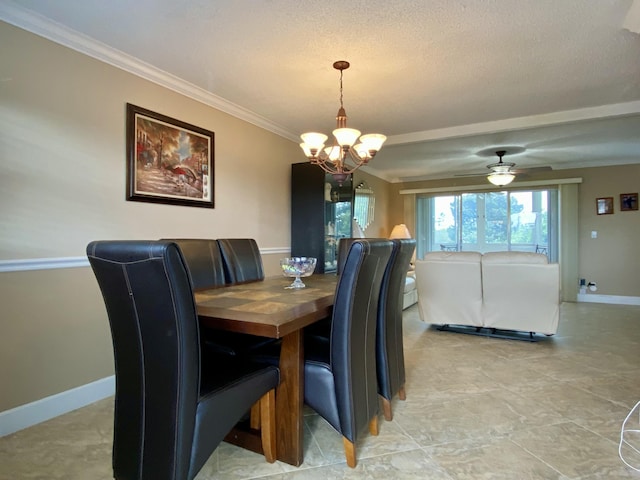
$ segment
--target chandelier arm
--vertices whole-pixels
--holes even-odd
[[[362,158],[354,148],[350,147],[346,153],[342,149],[340,157],[334,161],[330,159],[328,155],[324,152],[320,153],[315,161],[311,162],[321,167],[326,172],[332,174],[350,174],[359,168],[368,164],[369,158]],[[351,162],[347,162],[347,157],[351,157]]]

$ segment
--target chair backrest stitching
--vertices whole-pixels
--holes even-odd
[[[145,358],[145,352],[142,343],[142,338],[140,322],[136,301],[129,277],[128,270],[130,263],[120,262],[111,262],[120,264],[122,272],[132,305],[132,309],[136,319],[136,323],[137,335],[142,364],[144,365]],[[140,445],[139,444],[141,458],[143,459],[138,465],[138,475],[141,476],[144,462],[144,453],[146,439],[145,435],[146,431],[144,427],[146,418],[146,409],[145,405],[146,395],[146,384],[145,369],[142,367],[141,372],[142,379],[141,380],[142,390],[140,410],[142,415],[141,422],[142,426],[141,430]]]
[[[180,386],[184,366],[182,364],[181,340],[183,337],[183,333],[181,329],[181,323],[178,318],[178,313],[176,307],[176,296],[168,271],[167,263],[168,249],[166,249],[165,254],[161,259],[163,268],[165,272],[165,276],[171,297],[173,312],[173,318],[176,331],[176,340],[178,365],[177,372],[177,382]],[[179,452],[178,437],[178,417],[176,414],[174,425],[174,449],[173,447],[174,457],[173,462],[174,474],[178,464],[177,458],[176,458]],[[176,399],[177,405],[180,405],[181,401],[181,389],[177,388]],[[198,382],[200,379],[198,376]]]

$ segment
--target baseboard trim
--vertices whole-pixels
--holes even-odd
[[[627,296],[605,295],[585,293],[586,294],[577,294],[577,302],[596,303],[616,304],[629,305],[640,305],[640,297]]]
[[[45,421],[85,406],[115,394],[115,376],[110,376],[85,385],[26,404],[0,413],[0,437],[2,437]]]

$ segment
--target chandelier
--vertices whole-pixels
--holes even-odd
[[[325,142],[328,137],[322,133],[312,132],[305,133],[300,136],[303,141],[300,145],[310,162],[319,166],[326,172],[332,175],[336,181],[340,184],[353,172],[370,161],[380,149],[387,137],[383,134],[368,134],[360,136],[361,131],[347,127],[347,118],[343,103],[343,71],[351,66],[348,61],[336,61],[332,66],[340,72],[340,107],[336,118],[338,127],[332,132],[335,138],[333,146],[325,147]]]

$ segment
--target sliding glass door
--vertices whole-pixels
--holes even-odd
[[[557,261],[557,190],[543,190],[500,192],[464,193],[452,195],[417,197],[417,221],[418,259],[428,251],[475,251],[484,252],[509,250],[539,252],[547,254],[551,261]]]

